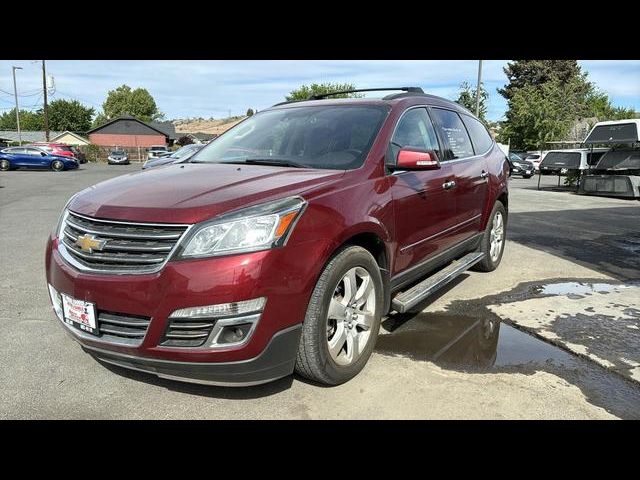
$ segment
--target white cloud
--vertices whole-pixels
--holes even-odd
[[[75,98],[97,108],[102,104],[108,91],[124,83],[134,87],[146,87],[169,119],[190,116],[215,117],[243,113],[248,107],[262,109],[283,100],[287,93],[304,83],[328,81],[353,83],[362,88],[385,86],[420,86],[430,93],[453,99],[457,94],[459,84],[464,81],[475,84],[478,60],[428,61],[386,60],[374,61],[357,60],[287,61],[99,61],[91,60],[59,61],[47,61],[48,72],[55,76],[57,92],[53,98]],[[640,109],[640,61],[584,61],[580,64],[589,72],[591,80],[612,97],[616,103]],[[0,61],[0,89],[10,94],[0,93],[0,108],[11,108],[13,87],[10,66],[15,65],[25,67],[17,73],[19,91],[24,93],[37,91],[41,86],[40,61]],[[503,116],[506,105],[496,90],[507,81],[502,70],[507,61],[490,60],[483,62],[483,80],[490,93],[488,109],[490,119],[497,119]],[[27,106],[43,101],[39,96],[21,98],[21,104]]]

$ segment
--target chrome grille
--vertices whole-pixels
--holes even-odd
[[[150,322],[150,318],[146,317],[135,316],[99,311],[98,314],[98,324],[99,338],[105,341],[127,344],[127,345],[136,346],[142,343]]]
[[[158,270],[166,261],[188,227],[187,225],[164,224],[150,224],[104,220],[87,217],[69,211],[66,216],[61,242],[64,247],[60,253],[68,253],[67,259],[72,258],[78,267],[85,270],[132,273],[148,273]],[[101,243],[99,250],[83,249],[77,244],[78,237],[86,235]]]
[[[209,336],[215,323],[216,319],[168,318],[169,324],[160,345],[165,346],[190,347],[195,347],[202,346]]]

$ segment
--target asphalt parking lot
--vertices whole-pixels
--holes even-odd
[[[0,173],[0,377],[0,419],[89,418],[141,418],[308,419],[341,418],[469,418],[583,419],[640,418],[640,205],[639,201],[578,196],[569,192],[536,189],[537,179],[512,179],[506,251],[498,271],[488,274],[469,272],[410,314],[393,314],[384,320],[376,350],[364,371],[349,383],[333,388],[318,387],[294,376],[262,386],[243,388],[210,387],[180,383],[100,364],[87,355],[66,335],[50,309],[44,274],[45,241],[67,199],[74,193],[101,180],[139,170],[140,165],[112,166],[91,164],[70,172],[13,171]],[[558,180],[543,177],[543,184],[551,188]]]

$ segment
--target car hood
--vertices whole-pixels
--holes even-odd
[[[77,213],[99,218],[143,222],[174,223],[196,223],[239,208],[302,193],[337,180],[345,173],[341,170],[328,170],[306,169],[257,165],[217,164],[192,164],[188,163],[167,166],[121,176],[105,181],[81,191],[70,203],[69,209]]]

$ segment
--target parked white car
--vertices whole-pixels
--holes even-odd
[[[147,153],[147,158],[148,160],[153,159],[167,155],[171,153],[168,147],[163,145],[155,145],[148,148]]]
[[[546,151],[528,151],[524,159],[525,160],[533,164],[536,174],[539,170],[540,164],[548,152]]]

